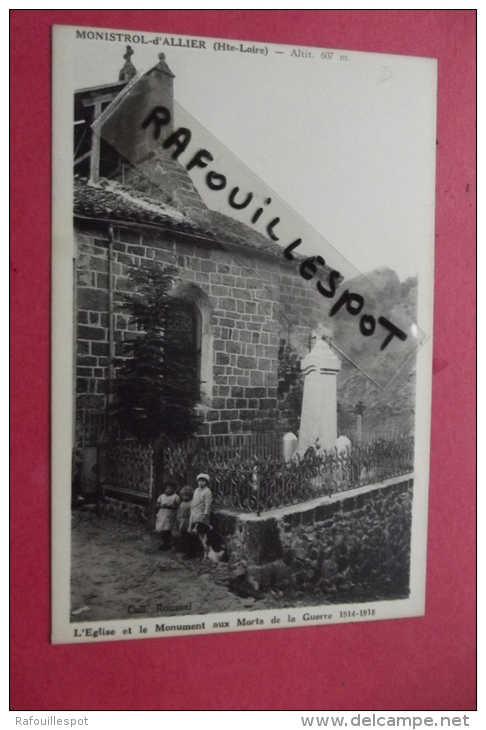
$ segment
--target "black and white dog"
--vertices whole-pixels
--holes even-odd
[[[213,527],[201,522],[197,522],[194,527],[194,533],[198,537],[203,549],[203,559],[206,560],[208,559],[214,562],[223,562],[227,561],[227,554],[224,541],[222,537]]]

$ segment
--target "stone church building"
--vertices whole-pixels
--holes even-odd
[[[184,167],[159,146],[136,160],[124,158],[107,143],[93,122],[102,114],[107,119],[136,70],[131,62],[131,49],[127,49],[126,61],[117,82],[78,91],[75,95],[74,166],[75,288],[74,297],[76,322],[75,363],[77,437],[89,440],[89,427],[80,436],[80,424],[106,411],[113,372],[112,359],[123,354],[123,343],[134,336],[134,326],[120,309],[120,295],[129,289],[128,270],[155,262],[174,265],[178,276],[172,294],[176,305],[172,336],[184,339],[198,372],[199,408],[203,417],[202,434],[231,434],[290,430],[285,402],[294,381],[282,370],[282,359],[290,353],[297,370],[300,359],[309,352],[312,332],[324,318],[325,302],[319,293],[299,276],[295,263],[286,260],[281,246],[234,219],[208,209]],[[157,64],[136,83],[141,100],[172,108],[175,79],[162,53]]]

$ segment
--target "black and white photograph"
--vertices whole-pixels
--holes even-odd
[[[431,381],[435,157],[436,61],[426,59],[149,33],[57,26],[53,32],[52,537],[54,643],[119,640],[399,618],[424,614]]]

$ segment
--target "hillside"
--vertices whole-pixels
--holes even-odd
[[[352,439],[355,435],[357,421],[356,408],[361,401],[363,405],[362,425],[364,438],[387,437],[413,432],[415,395],[415,357],[411,356],[408,362],[402,368],[403,358],[399,348],[390,347],[386,354],[367,351],[364,339],[357,335],[355,319],[342,309],[335,317],[335,330],[339,335],[338,345],[340,350],[345,353],[365,370],[379,374],[398,373],[389,387],[384,391],[348,359],[342,357],[342,369],[338,376],[338,430]],[[387,312],[387,316],[391,321],[416,320],[417,288],[417,278],[410,278],[402,283],[395,272],[388,268],[384,267],[346,282],[346,288],[352,291],[358,291],[366,298],[366,311],[372,313]]]

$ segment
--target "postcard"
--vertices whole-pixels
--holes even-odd
[[[433,59],[74,26],[53,28],[52,479],[52,642],[72,643],[309,626],[424,615],[431,394],[437,65]]]

